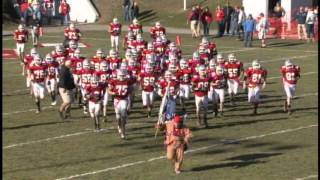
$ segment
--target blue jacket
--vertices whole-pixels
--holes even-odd
[[[306,22],[307,12],[298,12],[295,17],[296,21],[297,19],[298,24],[305,24]]]
[[[244,32],[254,32],[255,30],[256,23],[254,19],[249,20],[251,19],[246,19],[243,24]]]

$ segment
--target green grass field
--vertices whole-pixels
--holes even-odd
[[[165,151],[163,147],[163,135],[154,140],[154,125],[157,120],[157,114],[159,103],[157,99],[152,119],[147,119],[142,107],[140,95],[136,99],[133,110],[129,117],[127,130],[128,140],[121,140],[117,133],[115,118],[113,110],[109,111],[109,121],[104,126],[105,130],[98,133],[92,132],[93,122],[76,107],[72,111],[72,117],[70,122],[62,122],[58,117],[57,107],[50,106],[49,96],[42,103],[43,111],[39,114],[35,114],[35,105],[25,86],[25,79],[20,75],[21,69],[17,60],[3,59],[3,175],[3,179],[31,180],[64,179],[153,179],[174,179],[261,180],[289,180],[307,177],[317,179],[318,157],[318,53],[316,44],[306,44],[300,41],[282,40],[269,39],[269,47],[265,49],[256,48],[244,49],[241,42],[230,38],[215,39],[219,52],[235,52],[238,59],[245,63],[249,63],[254,59],[259,59],[268,72],[269,79],[266,88],[262,93],[263,102],[256,116],[251,116],[252,108],[247,102],[246,95],[243,91],[237,96],[237,107],[231,107],[227,101],[224,117],[215,118],[209,113],[209,129],[198,129],[196,125],[194,101],[192,97],[187,103],[188,119],[185,123],[191,128],[194,135],[192,145],[186,155],[182,174],[175,176],[172,166],[165,158]],[[286,58],[291,58],[293,62],[301,66],[302,75],[298,85],[293,107],[293,114],[289,116],[281,111],[285,97],[279,73],[279,69]],[[104,32],[100,32],[83,32],[83,41],[91,45],[91,48],[83,48],[82,53],[91,57],[99,46],[108,51],[109,41]],[[199,42],[187,36],[182,35],[182,49],[185,57],[190,56]],[[62,34],[47,33],[40,41],[45,42],[59,42],[63,40]],[[4,49],[14,49],[14,41],[6,37],[2,40]],[[42,56],[53,48],[39,48]],[[176,35],[171,33],[168,39],[174,39]],[[258,47],[259,41],[254,41],[254,46]],[[27,51],[31,48],[29,43]]]

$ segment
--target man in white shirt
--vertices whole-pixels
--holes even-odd
[[[258,32],[258,37],[261,41],[261,47],[264,48],[266,47],[266,41],[265,43],[266,36],[266,32],[267,34],[269,24],[267,20],[267,18],[265,18],[263,13],[260,13],[260,18],[259,22],[256,27]]]
[[[312,40],[313,43],[315,41],[314,34],[314,25],[317,17],[313,10],[313,8],[309,8],[308,11],[306,19],[306,24],[307,38],[307,42],[310,42]]]
[[[241,7],[239,11],[238,20],[238,38],[239,40],[243,40],[244,34],[243,23],[246,19],[246,15],[244,11],[244,7]]]

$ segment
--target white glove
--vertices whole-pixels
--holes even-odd
[[[264,89],[266,85],[266,82],[263,82],[262,89]]]

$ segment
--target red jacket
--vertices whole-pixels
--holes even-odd
[[[224,15],[225,17],[223,10],[217,10],[216,13],[216,21],[219,22],[224,20]]]
[[[70,11],[70,7],[68,3],[61,3],[59,7],[59,13],[63,15],[67,15]]]
[[[201,16],[201,21],[204,22],[211,23],[212,21],[212,14],[209,12],[203,12]]]

